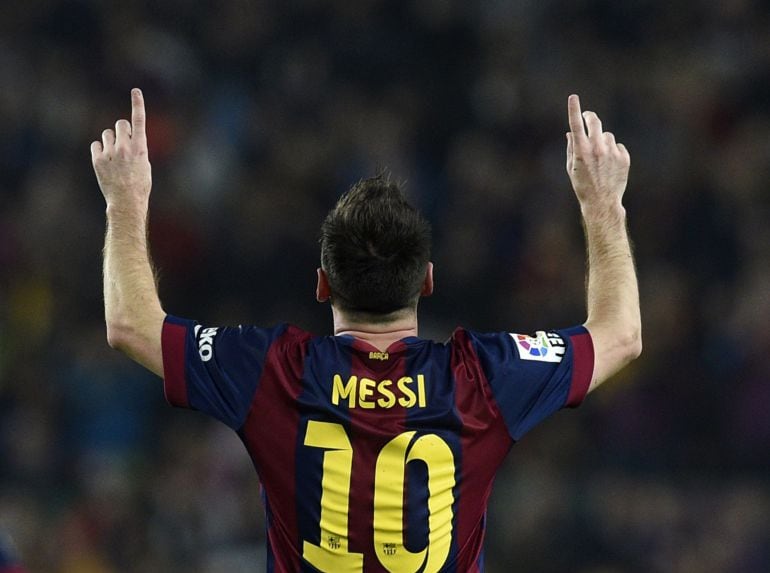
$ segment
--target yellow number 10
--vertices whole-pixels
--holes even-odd
[[[424,567],[424,573],[435,573],[443,566],[449,553],[451,542],[454,497],[455,471],[453,454],[447,443],[435,434],[423,435],[413,441],[415,431],[400,433],[382,448],[376,462],[374,490],[374,542],[376,555],[383,566],[392,573],[413,573]],[[349,497],[353,452],[350,441],[342,425],[309,420],[304,445],[324,449],[320,521],[320,545],[303,541],[303,558],[322,572],[357,573],[363,571],[363,554],[348,551],[348,523]],[[411,552],[403,545],[403,505],[406,464],[416,460],[425,462],[428,472],[428,544],[421,551]]]

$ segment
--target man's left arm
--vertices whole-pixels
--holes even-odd
[[[626,147],[616,141],[612,133],[603,131],[602,122],[594,112],[581,113],[580,102],[577,94],[568,98],[568,111],[570,131],[567,135],[567,171],[581,208],[587,244],[588,260],[587,303],[588,317],[584,325],[591,335],[594,352],[594,368],[590,390],[594,389],[640,355],[642,350],[641,323],[638,284],[632,252],[626,224],[626,213],[622,200],[626,189],[631,159]]]
[[[147,221],[151,182],[151,174],[145,129],[146,119],[143,96],[140,90],[134,89],[131,94],[132,102],[132,122],[122,119],[116,122],[115,129],[104,129],[101,141],[91,143],[91,153],[94,170],[106,203],[107,230],[105,239],[103,267],[105,315],[108,343],[159,376],[163,376],[161,333],[166,314],[161,306],[147,244]]]

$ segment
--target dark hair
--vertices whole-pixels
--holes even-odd
[[[431,226],[418,211],[410,205],[397,184],[381,175],[373,178],[361,180],[342,196],[327,216],[321,227],[321,265],[327,275],[333,304],[342,310],[356,314],[364,314],[372,321],[407,307],[415,307],[423,284],[430,256],[431,240]]]

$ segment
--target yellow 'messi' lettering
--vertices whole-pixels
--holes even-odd
[[[333,379],[332,398],[333,405],[339,405],[340,398],[348,398],[348,407],[351,408],[355,407],[357,376],[352,376],[349,378],[348,383],[343,386],[342,378],[339,374],[335,374]]]
[[[425,375],[419,374],[415,378],[408,376],[404,376],[398,379],[395,383],[389,379],[377,381],[369,378],[350,375],[345,383],[341,374],[335,374],[332,383],[332,401],[333,405],[339,405],[341,401],[347,400],[347,408],[356,408],[373,409],[377,407],[388,409],[393,407],[397,404],[405,408],[410,408],[414,407],[425,408],[427,404]],[[400,396],[391,388],[395,385]]]

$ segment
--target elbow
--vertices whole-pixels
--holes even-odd
[[[621,369],[638,358],[642,352],[642,331],[640,323],[629,322],[624,324],[611,324],[587,321],[585,325],[593,338],[595,350],[601,353],[607,363],[612,365],[609,369],[614,373]]]
[[[107,344],[113,349],[125,352],[129,346],[132,335],[131,326],[124,322],[112,320],[108,320],[106,326]]]
[[[629,332],[623,339],[623,344],[625,351],[626,363],[629,363],[639,358],[642,352],[643,348],[642,342],[641,327],[639,326]]]

